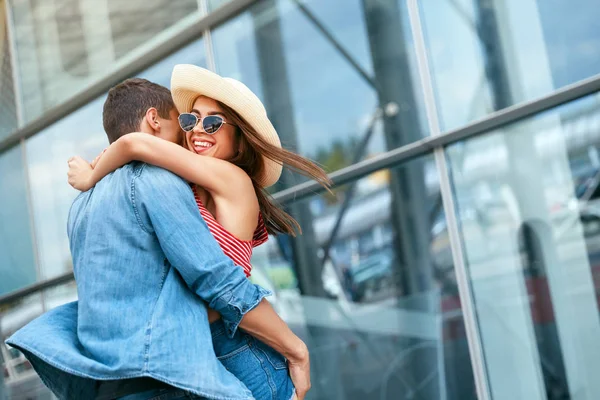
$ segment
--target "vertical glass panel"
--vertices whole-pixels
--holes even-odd
[[[15,31],[16,56],[21,88],[25,121],[30,121],[39,116],[49,108],[62,102],[123,63],[137,49],[165,39],[166,35],[181,26],[199,17],[198,0],[179,0],[175,2],[164,0],[103,0],[99,1],[83,0],[15,0],[10,2]]]
[[[26,148],[27,149],[35,223],[41,272],[42,278],[49,278],[71,271],[72,265],[66,232],[67,218],[71,203],[78,193],[68,185],[66,174],[68,170],[67,161],[72,155],[79,155],[90,161],[97,156],[108,144],[102,125],[102,109],[105,98],[103,96],[47,128],[27,141]],[[203,41],[199,39],[138,75],[163,85],[169,86],[172,67],[178,63],[191,63],[203,65],[205,61]]]
[[[22,158],[22,147],[18,145],[5,152],[0,154],[0,295],[4,294],[35,282],[36,278],[36,270],[33,244],[31,234],[31,218],[29,213],[26,187],[27,181]]]
[[[309,398],[349,400],[448,399],[463,400],[476,398],[468,347],[449,244],[446,222],[441,203],[437,173],[432,157],[424,157],[392,169],[380,171],[347,185],[334,189],[336,196],[320,195],[290,205],[289,210],[302,226],[303,234],[294,238],[283,235],[272,237],[266,244],[255,249],[253,260],[253,280],[276,292],[271,300],[282,317],[306,342],[311,352],[313,383]]]
[[[499,399],[600,399],[600,381],[596,378],[600,367],[600,320],[598,310],[598,247],[600,236],[600,209],[597,204],[600,178],[600,159],[598,149],[600,134],[600,97],[595,95],[475,138],[450,146],[448,151],[466,261],[473,291],[492,397]]]
[[[413,82],[414,69],[413,47],[404,4],[399,5],[394,1],[373,1],[345,0],[315,1],[268,0],[256,3],[247,11],[216,29],[212,33],[216,67],[220,74],[241,80],[262,99],[284,145],[320,162],[330,171],[341,168],[361,159],[421,138],[424,133],[421,125],[419,90]],[[386,111],[383,116],[377,113],[380,102]]]
[[[593,0],[560,0],[546,1],[526,0],[517,2],[489,0],[446,0],[420,2],[429,60],[435,88],[442,129],[452,129],[500,109],[545,95],[560,87],[600,73],[600,27],[593,11],[597,9],[597,2]]]

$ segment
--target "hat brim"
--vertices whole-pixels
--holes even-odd
[[[281,149],[279,137],[267,115],[261,101],[247,88],[241,83],[230,78],[224,78],[206,69],[188,64],[181,64],[174,67],[171,80],[171,92],[177,110],[181,113],[190,112],[196,99],[201,96],[205,96],[221,102],[236,111],[260,136],[266,142]],[[262,155],[264,167],[262,173],[257,180],[262,187],[269,187],[277,182],[282,172],[282,165]]]

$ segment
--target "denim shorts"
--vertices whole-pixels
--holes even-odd
[[[295,396],[295,390],[288,372],[287,360],[275,350],[246,333],[238,329],[233,338],[228,338],[223,322],[219,319],[210,325],[214,349],[217,356],[226,369],[243,382],[252,393],[255,400],[290,400]]]

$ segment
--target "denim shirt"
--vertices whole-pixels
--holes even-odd
[[[221,365],[214,353],[208,321],[206,303],[221,314],[229,336],[233,336],[243,315],[255,307],[268,292],[250,282],[245,276],[243,270],[223,254],[200,215],[189,185],[179,177],[163,169],[142,163],[130,163],[102,179],[93,189],[78,196],[71,207],[68,224],[68,232],[79,301],[55,308],[25,326],[7,340],[8,344],[21,350],[28,358],[44,382],[61,399],[93,398],[99,380],[110,380],[140,377],[151,377],[210,399],[251,399],[252,395],[244,385]]]

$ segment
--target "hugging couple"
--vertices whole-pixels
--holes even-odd
[[[22,351],[46,385],[61,399],[136,400],[165,399],[278,400],[303,399],[310,386],[309,354],[306,345],[282,321],[265,298],[269,292],[250,282],[252,249],[266,241],[269,234],[294,234],[299,224],[271,200],[265,189],[278,181],[283,164],[328,186],[330,182],[323,170],[305,158],[283,149],[261,101],[242,83],[193,65],[177,65],[172,72],[171,90],[142,79],[129,79],[111,89],[103,108],[103,125],[111,145],[90,164],[77,156],[69,160],[69,183],[82,192],[71,205],[67,227],[79,300],[53,309],[16,332],[6,343]]]

